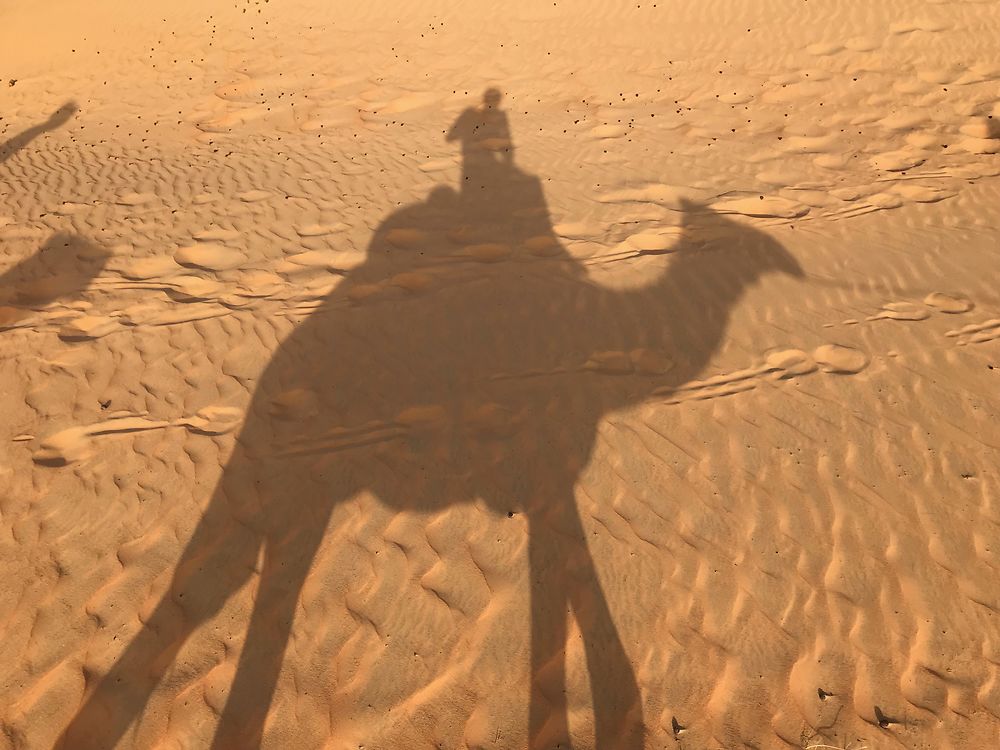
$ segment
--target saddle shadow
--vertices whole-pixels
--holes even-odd
[[[583,634],[595,712],[594,748],[643,748],[645,739],[640,690],[591,557],[573,489],[591,456],[599,423],[608,413],[669,392],[701,373],[724,337],[729,317],[746,289],[767,273],[803,274],[796,261],[771,237],[690,202],[663,271],[637,289],[613,290],[592,282],[585,263],[569,254],[552,229],[540,180],[515,166],[492,93],[483,105],[464,112],[448,136],[463,143],[463,188],[438,187],[427,200],[392,213],[376,230],[364,258],[280,346],[259,381],[231,460],[177,566],[168,592],[109,671],[94,683],[60,740],[67,750],[112,748],[141,714],[164,671],[196,628],[213,615],[259,569],[258,589],[234,681],[214,736],[214,748],[259,747],[301,589],[334,507],[366,489],[395,509],[429,513],[455,503],[481,502],[499,514],[525,513],[529,528],[531,675],[528,728],[531,748],[569,747],[564,665],[569,611]]]
[[[28,314],[30,310],[41,308],[60,300],[67,301],[79,298],[91,283],[101,272],[110,256],[105,250],[81,236],[69,233],[55,233],[35,253],[0,274],[0,330]]]
[[[0,144],[0,163],[5,162],[17,152],[29,144],[40,135],[63,126],[79,109],[74,101],[69,101],[57,110],[44,122],[31,127]]]

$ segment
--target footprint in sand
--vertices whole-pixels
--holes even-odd
[[[934,203],[957,195],[954,191],[943,188],[921,185],[898,185],[893,187],[893,191],[905,200],[920,203]]]
[[[216,281],[195,276],[181,276],[171,280],[168,284],[164,284],[164,289],[171,298],[183,302],[192,302],[209,300],[218,298],[222,294],[223,286]]]
[[[904,21],[896,22],[890,25],[889,30],[891,34],[898,35],[921,31],[930,33],[943,31],[949,27],[947,23],[943,21],[926,18],[920,18],[910,21]]]
[[[276,265],[275,270],[281,273],[300,271],[304,269],[324,269],[336,273],[345,273],[364,262],[363,254],[353,251],[312,250],[295,254],[287,257]]]
[[[243,236],[239,231],[231,229],[225,229],[217,227],[201,231],[193,235],[195,240],[202,242],[234,242],[239,240]]]
[[[926,161],[926,154],[912,151],[902,150],[880,154],[874,157],[870,161],[871,165],[876,169],[884,171],[897,172],[911,169],[922,164]]]
[[[429,173],[444,171],[456,167],[457,162],[452,158],[445,158],[428,161],[420,165],[419,168],[422,172]]]
[[[168,277],[178,270],[176,261],[171,256],[156,256],[129,261],[124,267],[115,269],[118,274],[126,279],[138,281]]]
[[[862,352],[853,348],[835,344],[827,344],[816,348],[813,352],[813,358],[824,372],[840,374],[854,374],[863,370],[869,363],[868,357]]]
[[[632,374],[652,376],[664,374],[674,367],[674,362],[662,352],[640,348],[630,351],[611,351],[594,353],[580,369],[600,374]]]
[[[173,256],[175,262],[182,266],[215,271],[230,270],[239,267],[245,263],[246,257],[242,252],[222,245],[210,243],[200,243],[194,245],[178,249]]]
[[[83,341],[96,339],[104,336],[116,330],[120,327],[119,321],[111,317],[96,315],[83,315],[63,325],[58,332],[59,338],[66,341]]]
[[[944,334],[948,337],[955,338],[957,346],[964,346],[971,343],[983,343],[995,340],[1000,339],[1000,319],[991,319],[980,323],[968,325],[958,329],[949,331]]]
[[[960,296],[947,294],[939,292],[933,292],[924,299],[925,304],[944,313],[953,314],[959,314],[971,311],[974,307],[974,303],[970,300]]]
[[[713,204],[713,208],[721,214],[735,214],[758,218],[780,218],[789,219],[801,217],[809,212],[809,207],[799,202],[785,198],[773,196],[760,196],[755,198],[745,198]]]
[[[245,192],[239,195],[238,198],[242,201],[248,203],[259,202],[272,197],[272,193],[267,191],[258,189]]]
[[[513,252],[512,248],[508,245],[500,243],[480,243],[465,246],[463,250],[455,255],[456,257],[465,258],[481,262],[499,262],[511,256]]]
[[[610,139],[619,138],[625,136],[628,131],[624,126],[618,125],[612,125],[608,124],[595,127],[590,132],[591,137],[598,139]]]
[[[703,380],[692,381],[671,391],[674,396],[665,403],[678,404],[693,400],[706,400],[735,394],[752,390],[765,380],[781,381],[811,374],[818,370],[832,374],[856,374],[868,367],[869,359],[865,353],[851,347],[835,344],[828,344],[817,347],[811,354],[799,349],[787,349],[771,352],[760,365],[717,375]]]
[[[819,57],[824,57],[833,55],[844,50],[844,46],[836,42],[821,42],[809,45],[804,49],[808,54]]]
[[[693,197],[693,191],[664,184],[653,183],[640,188],[625,188],[605,193],[597,196],[597,201],[603,203],[651,203],[671,207],[679,206],[683,199]]]
[[[880,312],[867,318],[868,321],[875,321],[884,319],[902,321],[918,321],[927,319],[930,315],[930,311],[925,306],[910,302],[893,302],[885,304]]]
[[[157,198],[156,194],[150,193],[126,192],[121,194],[116,198],[115,202],[119,205],[131,207],[135,207],[154,202]]]
[[[395,228],[386,233],[386,241],[395,247],[403,249],[410,249],[418,247],[427,241],[427,233],[416,229],[400,228]]]
[[[933,310],[948,314],[959,314],[967,312],[974,308],[974,303],[970,300],[959,295],[939,292],[933,292],[924,297],[923,304],[904,301],[887,303],[882,308],[880,312],[866,318],[867,321],[889,320],[906,321],[920,321],[929,318]],[[844,321],[845,324],[855,323],[858,321]]]
[[[168,420],[155,420],[143,415],[122,414],[107,420],[90,425],[72,427],[60,431],[44,439],[32,457],[34,462],[43,466],[59,467],[85,460],[93,455],[93,439],[100,436],[140,432],[171,427],[184,427],[190,432],[203,435],[220,435],[230,432],[238,426],[243,413],[237,408],[220,406],[208,406],[191,416]]]
[[[347,229],[347,225],[343,223],[338,223],[334,224],[313,224],[294,227],[296,232],[301,237],[314,237],[323,236],[340,232]]]
[[[607,228],[606,225],[593,222],[564,222],[553,225],[553,230],[555,234],[564,239],[575,240],[585,240],[592,239],[603,234]]]
[[[53,213],[62,216],[71,216],[78,213],[92,208],[93,207],[89,204],[70,202],[64,202],[57,208],[53,210]]]

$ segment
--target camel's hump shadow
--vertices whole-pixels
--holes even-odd
[[[484,195],[437,187],[426,201],[394,212],[375,232],[363,264],[349,271],[321,308],[285,341],[261,379],[240,443],[287,490],[287,481],[320,483],[324,497],[369,488],[389,505],[426,510],[479,497],[508,511],[521,481],[572,486],[589,457],[597,424],[603,415],[680,385],[701,373],[722,341],[729,317],[746,288],[767,272],[802,273],[794,259],[770,236],[694,203],[682,203],[679,236],[664,262],[639,289],[610,290],[593,280],[582,260],[572,257],[554,233],[539,180],[511,166],[496,167]]]

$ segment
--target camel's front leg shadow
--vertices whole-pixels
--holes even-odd
[[[641,699],[634,673],[613,621],[591,557],[571,486],[530,516],[529,558],[531,586],[531,656],[532,688],[529,712],[529,747],[533,750],[551,750],[569,747],[569,730],[567,718],[565,657],[568,613],[572,610],[583,636],[594,709],[594,747],[600,749],[642,750],[644,739]]]

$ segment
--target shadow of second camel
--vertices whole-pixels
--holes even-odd
[[[188,636],[246,582],[264,552],[254,609],[229,698],[215,734],[214,748],[258,747],[303,583],[335,506],[366,489],[393,508],[424,512],[479,499],[499,513],[524,512],[529,526],[532,691],[528,713],[531,748],[569,747],[564,666],[568,609],[581,629],[594,690],[595,748],[642,748],[645,740],[640,691],[595,570],[574,496],[575,484],[590,459],[599,422],[609,413],[663,393],[699,375],[722,340],[731,314],[748,286],[772,271],[801,276],[797,262],[771,237],[694,204],[685,204],[682,228],[664,273],[637,290],[615,291],[591,282],[584,265],[569,254],[554,235],[540,182],[502,154],[467,163],[461,191],[437,187],[426,201],[393,213],[374,233],[364,263],[348,271],[327,300],[282,343],[259,382],[234,454],[178,566],[170,590],[108,673],[95,684],[61,739],[65,749],[112,748],[139,716],[159,680],[151,666],[172,663]],[[464,148],[475,149],[476,128],[470,128]]]

